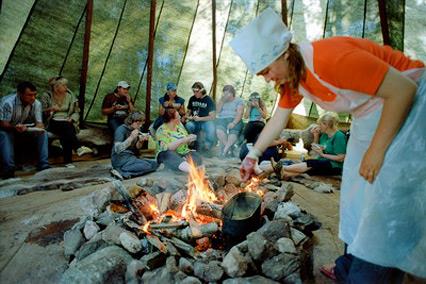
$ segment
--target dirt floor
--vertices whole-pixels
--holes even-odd
[[[101,184],[68,191],[55,190],[35,192],[20,196],[16,196],[0,199],[0,283],[58,283],[67,264],[63,254],[63,234],[83,213],[80,209],[79,202],[80,198],[96,190],[108,186],[108,184]],[[314,283],[334,283],[319,272],[319,266],[332,262],[343,251],[342,243],[337,239],[338,225],[338,215],[339,191],[329,194],[315,192],[299,184],[295,184],[295,195],[292,200],[299,204],[302,208],[316,216],[322,224],[321,229],[315,232],[314,264]],[[238,167],[238,160],[221,161],[214,158],[206,162],[207,173],[212,173],[220,164],[225,162],[226,167]],[[78,162],[78,167],[85,168],[101,163],[109,163],[109,159],[100,161]],[[138,178],[124,181],[125,185],[135,184]],[[162,171],[150,175],[164,178]]]

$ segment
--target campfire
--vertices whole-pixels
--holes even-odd
[[[156,193],[149,189],[150,185],[125,187],[120,181],[113,181],[113,187],[92,195],[81,201],[82,208],[91,216],[84,219],[65,235],[66,256],[72,260],[70,267],[64,275],[65,280],[80,265],[89,266],[85,262],[106,250],[112,250],[111,245],[123,255],[129,255],[134,261],[128,264],[127,257],[122,256],[123,260],[127,264],[126,277],[133,277],[135,281],[150,282],[157,277],[160,270],[168,275],[164,282],[180,281],[190,276],[204,282],[220,281],[225,279],[246,276],[261,281],[268,279],[290,282],[306,278],[311,274],[312,262],[312,243],[309,237],[318,224],[311,215],[303,211],[290,200],[293,194],[292,184],[254,177],[248,184],[243,184],[237,175],[207,177],[204,167],[197,167],[191,162],[191,168],[185,188],[175,191],[164,191]],[[77,247],[74,239],[72,249],[67,249],[67,235],[82,236]],[[87,256],[88,247],[96,247],[97,251]],[[74,276],[68,279],[76,280]]]

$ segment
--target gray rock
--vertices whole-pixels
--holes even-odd
[[[142,250],[142,246],[141,242],[138,237],[134,234],[128,231],[122,231],[124,232],[120,233],[119,238],[121,245],[128,251],[132,253],[137,253]]]
[[[306,239],[306,235],[300,231],[296,229],[292,228],[291,229],[291,238],[296,246],[298,246],[302,241]]]
[[[106,247],[110,246],[110,245],[106,243],[103,239],[101,239],[99,233],[96,238],[96,236],[89,241],[83,244],[80,248],[76,254],[76,259],[79,261],[98,250],[100,250]]]
[[[187,277],[180,282],[180,284],[200,284],[202,283],[198,278],[191,276],[189,276]]]
[[[300,216],[301,212],[300,208],[295,204],[292,202],[283,202],[279,204],[276,213],[275,211],[274,219],[285,219],[287,215],[294,219],[295,218],[299,216]]]
[[[181,271],[179,271],[174,275],[174,279],[177,283],[181,283],[181,281],[183,281],[186,277],[187,279],[188,275]]]
[[[95,217],[105,210],[105,208],[111,199],[113,191],[113,189],[109,188],[103,188],[105,189],[98,190],[80,199],[80,206],[83,211],[87,215],[93,217]]]
[[[275,280],[279,280],[284,278],[288,276],[294,272],[299,268],[299,264],[297,256],[282,253],[269,259],[265,261],[262,265],[262,271],[264,275],[270,278]]]
[[[116,219],[121,216],[121,214],[115,213],[113,213],[107,210],[104,211],[97,216],[96,221],[97,223],[102,225],[107,226],[111,223]]]
[[[207,264],[204,263],[200,261],[196,261],[194,265],[194,275],[203,280],[207,282],[212,282],[219,281],[222,277],[224,273],[222,266],[221,268],[221,263],[218,261],[211,261]]]
[[[83,231],[84,235],[87,240],[89,240],[100,231],[100,227],[93,221],[89,220],[87,221],[86,222]]]
[[[138,284],[141,277],[144,271],[145,267],[144,263],[138,260],[133,259],[127,266],[125,277],[126,281],[127,284]]]
[[[124,228],[117,224],[113,222],[108,225],[106,229],[101,232],[102,236],[102,239],[109,243],[115,244],[117,245],[121,245],[120,236],[121,233],[126,231]]]
[[[152,271],[147,271],[143,274],[142,279],[142,283],[157,284],[161,284],[172,283],[174,282],[174,278],[172,274],[168,272],[166,268],[165,267],[161,267],[156,269]]]
[[[297,252],[294,244],[292,240],[284,237],[285,238],[282,238],[278,239],[277,244],[276,242],[279,251],[283,253],[285,253],[296,254]]]
[[[278,284],[279,282],[274,281],[270,279],[260,275],[256,275],[256,276],[240,278],[237,278],[227,279],[223,281],[223,284],[260,284],[258,283],[265,284]]]
[[[300,273],[301,272],[298,271],[294,272],[283,279],[282,282],[286,284],[302,284],[303,282],[301,278]]]
[[[284,201],[285,202],[290,200],[294,194],[293,186],[294,185],[288,182],[284,182],[281,187],[277,192],[277,196],[279,201],[282,202]]]
[[[193,264],[187,259],[183,257],[182,256],[179,260],[179,269],[187,274],[192,274],[194,269]]]
[[[258,232],[262,234],[265,239],[274,243],[280,238],[283,237],[289,237],[290,235],[290,227],[287,221],[283,220],[273,220],[267,223],[258,230]]]
[[[247,272],[249,265],[251,261],[250,257],[244,255],[235,245],[228,253],[225,257],[221,265],[224,269],[227,275],[231,277],[238,277],[242,276]]]
[[[85,241],[83,236],[80,230],[74,229],[73,229],[66,231],[64,234],[64,254],[66,259],[69,260],[77,251],[80,247]]]
[[[169,256],[166,260],[166,268],[168,271],[169,272],[173,274],[178,272],[179,270],[178,266],[177,265],[176,258],[173,256]]]
[[[257,261],[262,259],[262,256],[266,247],[267,241],[262,235],[261,233],[257,232],[253,232],[248,235],[247,236],[247,241],[248,251],[253,259],[253,260]]]
[[[60,282],[64,284],[73,283],[123,283],[125,279],[125,273],[128,265],[133,258],[124,250],[116,246],[110,246],[94,253],[85,258],[72,267],[65,271]]]

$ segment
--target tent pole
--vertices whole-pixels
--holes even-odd
[[[149,36],[148,57],[147,76],[146,89],[145,112],[146,117],[145,124],[146,130],[150,124],[150,115],[151,95],[152,73],[153,73],[152,66],[153,68],[154,46],[155,28],[156,6],[156,0],[152,0],[150,8],[150,15]]]
[[[213,69],[213,78],[212,87],[213,93],[212,95],[213,101],[216,101],[216,93],[217,75],[216,60],[217,62],[216,53],[216,0],[212,0],[212,49],[213,55],[212,53]]]
[[[288,26],[288,21],[287,17],[288,13],[287,6],[287,1],[285,0],[281,0],[281,11],[282,19],[285,25]]]
[[[386,1],[382,0],[378,0],[379,11],[381,27],[382,32],[383,42],[386,45],[391,45],[389,30],[388,19],[386,8]]]
[[[83,121],[84,107],[85,97],[87,78],[88,66],[89,54],[90,38],[92,21],[93,11],[93,0],[87,0],[86,9],[86,17],[85,28],[84,41],[83,50],[82,67],[80,79],[80,85],[79,96],[78,100],[80,109],[80,118],[79,116],[81,126],[83,125]]]

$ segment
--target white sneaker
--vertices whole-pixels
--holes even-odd
[[[70,163],[69,163],[65,165],[65,169],[66,168],[72,169],[77,167],[73,164],[71,163]]]
[[[81,156],[85,154],[93,153],[93,150],[88,147],[84,146],[82,146],[78,148],[77,151],[76,150],[78,156]]]

